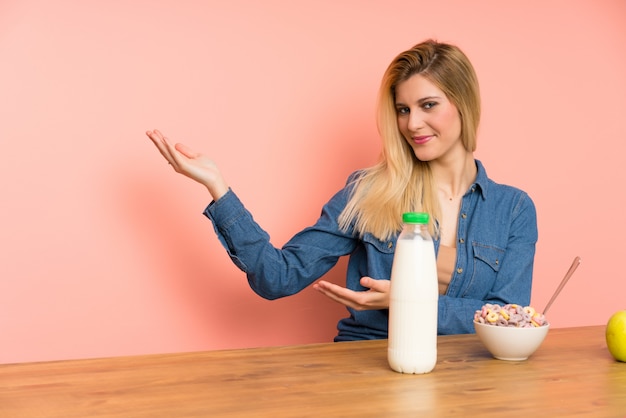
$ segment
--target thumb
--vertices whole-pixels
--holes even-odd
[[[367,276],[361,277],[360,284],[364,287],[366,287],[372,290],[380,292],[386,292],[389,288],[389,280],[378,280]]]
[[[176,145],[175,143],[175,149],[188,158],[193,158],[197,157],[197,153],[195,152],[189,147],[181,143],[177,143]]]

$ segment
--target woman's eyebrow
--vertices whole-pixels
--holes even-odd
[[[441,100],[441,97],[439,96],[428,96],[418,99],[416,103],[421,104],[427,101],[434,100]],[[402,102],[398,101],[396,101],[395,104],[396,107],[406,106],[407,105]]]
[[[417,101],[419,103],[423,103],[423,102],[435,99],[441,99],[441,97],[437,96],[427,96],[423,98],[422,98]]]

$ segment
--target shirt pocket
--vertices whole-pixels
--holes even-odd
[[[463,293],[463,297],[469,297],[479,299],[483,299],[489,292],[492,288],[496,280],[505,253],[504,249],[491,245],[475,242],[472,244],[473,256],[473,270],[468,284]]]
[[[389,255],[393,255],[395,250],[396,240],[381,241],[370,233],[366,233],[363,237],[363,241],[366,246],[370,246],[374,248],[379,252],[383,254]]]
[[[391,272],[395,250],[396,243],[395,239],[385,241],[381,241],[374,236],[366,233],[362,239],[363,253],[354,254],[351,261],[353,265],[358,271],[359,278],[363,276],[369,276],[375,279],[390,279]]]

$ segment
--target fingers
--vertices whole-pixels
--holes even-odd
[[[317,289],[336,300],[340,300],[344,301],[351,300],[355,298],[355,292],[351,290],[341,286],[328,282],[324,281],[320,281],[317,285]]]
[[[183,152],[183,155],[187,156],[186,154],[191,152],[191,150],[181,144],[174,146],[160,131],[156,130],[146,132],[147,135],[155,145],[162,155],[175,170],[175,171],[180,172],[181,164],[183,162],[180,154],[177,150],[177,148],[184,148],[187,152]]]
[[[324,281],[320,281],[313,286],[313,288],[333,300],[347,306],[357,310],[378,309],[386,309],[389,305],[389,280],[375,280],[364,276],[360,283],[366,287],[364,283],[372,286],[368,291],[355,291]]]
[[[167,140],[157,129],[153,131],[147,131],[146,134],[154,144],[165,159],[171,164],[175,163],[175,160],[170,148],[169,144]]]
[[[355,301],[355,295],[351,295],[350,293],[357,293],[350,290],[325,281],[321,281],[313,285],[313,288],[336,302],[340,303],[344,305],[358,310],[362,309],[359,303]]]

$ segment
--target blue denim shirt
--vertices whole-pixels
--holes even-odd
[[[530,301],[534,255],[538,232],[534,203],[526,193],[514,187],[498,184],[488,178],[483,165],[476,159],[477,171],[476,181],[463,196],[458,220],[457,237],[457,257],[454,272],[445,295],[440,295],[438,303],[438,334],[473,333],[473,313],[485,303],[513,303],[528,305]],[[368,276],[377,279],[389,279],[397,236],[384,243],[368,233],[361,239],[351,231],[341,232],[336,221],[349,199],[350,187],[346,186],[332,197],[322,208],[321,215],[316,223],[298,233],[279,250],[270,243],[269,236],[256,222],[232,190],[206,208],[204,214],[212,220],[216,233],[234,263],[246,274],[251,288],[263,298],[273,299],[297,293],[321,277],[333,267],[341,256],[349,255],[346,282],[347,288],[358,291],[366,290],[359,283],[361,277]],[[349,317],[339,320],[337,341],[387,338],[388,310],[373,310],[359,311],[349,308]],[[435,251],[438,252],[439,242],[435,240]]]

